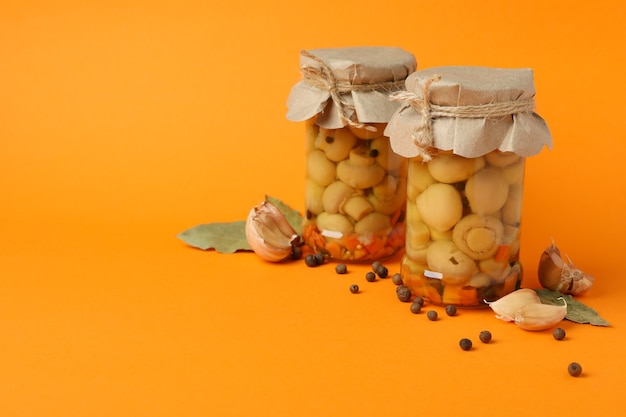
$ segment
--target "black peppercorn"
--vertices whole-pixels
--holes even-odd
[[[369,156],[373,158],[375,158],[379,155],[379,151],[376,149],[371,149],[369,153]]]
[[[417,314],[421,312],[422,305],[419,303],[417,303],[413,302],[410,307],[410,311],[415,314]]]
[[[424,300],[421,296],[417,296],[413,299],[413,303],[416,304],[420,304],[418,305],[423,306],[424,302]]]
[[[314,255],[317,265],[321,265],[325,263],[326,258],[324,254],[320,253],[318,253]]]
[[[445,309],[447,315],[450,316],[455,316],[457,312],[457,310],[455,306],[453,305],[447,305]]]
[[[328,136],[325,138],[325,142],[328,144],[330,144],[334,142],[334,138],[330,136]]]
[[[377,267],[375,271],[377,275],[381,278],[386,278],[388,275],[388,268],[383,265],[381,265]]]
[[[472,342],[471,340],[466,338],[462,338],[459,343],[460,346],[462,350],[467,351],[471,349],[472,347]]]
[[[571,376],[578,377],[582,372],[582,368],[580,364],[576,362],[573,362],[568,365],[568,372]]]
[[[438,318],[438,313],[434,310],[429,310],[427,313],[427,318],[431,321],[436,321]]]
[[[396,285],[402,285],[403,283],[402,277],[400,273],[395,273],[392,277],[392,282]]]
[[[346,264],[338,264],[337,266],[336,264],[335,270],[337,274],[345,274],[348,272]]]
[[[396,288],[396,291],[398,299],[403,302],[408,302],[411,300],[412,294],[409,288],[405,286],[401,285]]]
[[[380,261],[374,261],[371,266],[373,271],[375,272],[382,264]]]
[[[553,334],[554,339],[559,340],[559,341],[564,339],[566,335],[566,333],[564,329],[559,327],[559,328],[554,329]]]
[[[315,255],[311,254],[309,254],[305,256],[305,264],[310,267],[314,267],[318,266],[318,264],[316,260]]]
[[[492,335],[490,331],[486,330],[480,332],[479,337],[480,341],[484,343],[489,343],[492,339]]]
[[[365,277],[368,282],[374,282],[376,279],[376,274],[370,271],[366,273]]]
[[[358,293],[359,291],[359,286],[356,284],[352,284],[350,287],[350,292],[354,294]]]

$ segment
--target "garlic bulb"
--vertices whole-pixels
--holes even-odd
[[[594,278],[575,267],[569,257],[564,260],[559,249],[554,243],[542,253],[539,263],[538,274],[539,281],[544,288],[566,294],[578,295],[583,293],[591,287],[594,282]]]
[[[279,262],[291,256],[292,248],[300,243],[300,237],[289,223],[283,213],[274,205],[266,201],[260,204],[252,208],[247,219],[245,228],[246,238],[250,246],[257,255],[268,261],[275,262]]]

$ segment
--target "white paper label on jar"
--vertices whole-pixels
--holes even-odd
[[[322,236],[326,237],[335,238],[339,239],[339,238],[343,237],[343,233],[342,233],[338,231],[326,230],[322,230],[321,233]]]
[[[441,279],[443,278],[443,274],[438,272],[428,270],[424,270],[424,276],[428,278]]]

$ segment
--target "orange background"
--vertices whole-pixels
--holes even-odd
[[[4,2],[0,16],[0,191],[0,416],[248,416],[551,415],[618,415],[623,409],[626,278],[623,271],[626,201],[624,197],[626,8],[623,1],[373,1],[261,2],[149,1],[13,1]],[[522,259],[526,269],[524,286],[537,288],[536,267],[539,256],[552,240],[598,282],[581,300],[595,309],[614,326],[602,328],[563,322],[568,338],[557,343],[549,332],[531,333],[495,319],[489,310],[461,312],[432,323],[397,300],[392,281],[365,282],[366,265],[351,266],[349,275],[336,275],[331,264],[313,270],[300,262],[282,265],[266,264],[251,253],[228,255],[191,249],[174,235],[198,223],[240,220],[268,193],[302,211],[304,196],[303,125],[285,120],[285,102],[291,86],[299,80],[298,50],[357,45],[393,45],[415,53],[420,68],[444,65],[477,65],[534,68],[538,111],[551,127],[555,146],[528,160],[524,204]],[[565,370],[572,360],[583,364],[583,377],[571,378]],[[494,343],[482,345],[476,337],[483,328],[493,331]],[[474,350],[465,353],[457,346],[461,336],[474,339]],[[399,271],[399,258],[386,263],[392,273]],[[355,297],[347,289],[354,282],[363,288]]]

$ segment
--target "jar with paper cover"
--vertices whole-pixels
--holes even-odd
[[[403,282],[412,292],[435,304],[468,307],[481,307],[519,288],[522,277],[520,258],[520,234],[525,158],[539,153],[545,145],[551,149],[552,139],[545,121],[534,112],[535,89],[532,69],[506,69],[479,67],[439,67],[417,71],[406,79],[406,91],[395,93],[392,98],[403,104],[392,117],[385,132],[389,137],[394,151],[408,158],[406,244],[401,270]]]
[[[312,252],[324,254],[335,260],[355,262],[387,259],[405,246],[405,208],[407,184],[407,159],[394,153],[384,132],[390,118],[401,103],[390,100],[390,94],[404,89],[404,81],[416,68],[416,61],[412,54],[396,47],[353,47],[301,51],[300,60],[301,80],[292,88],[287,103],[289,120],[304,122],[306,162],[305,203],[306,214],[303,227],[303,240]]]

